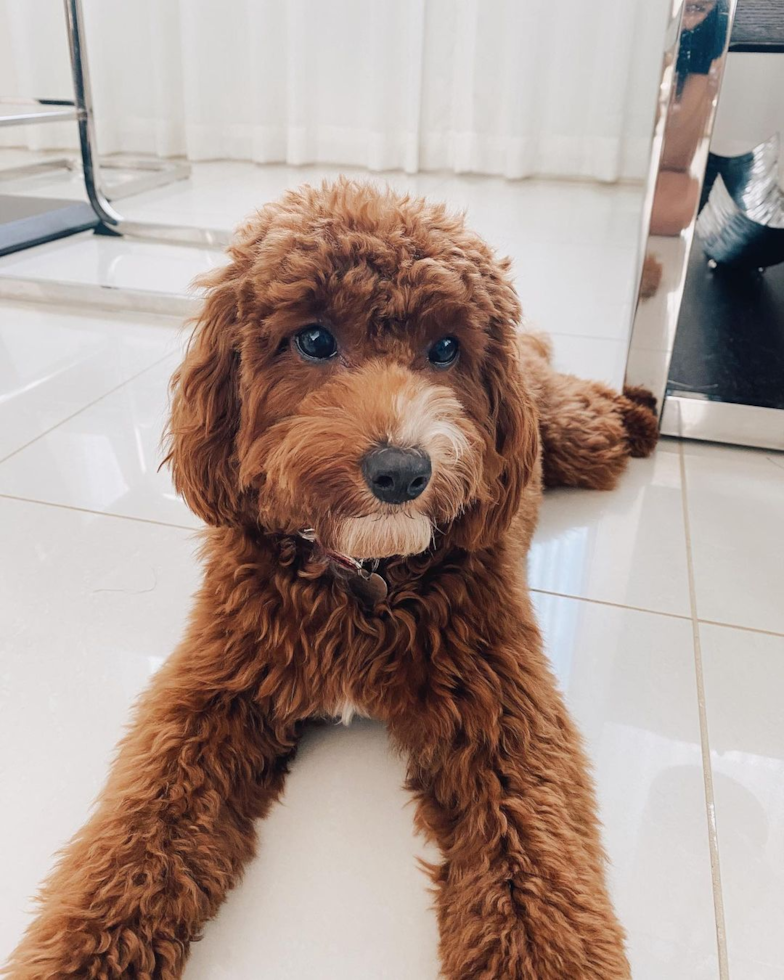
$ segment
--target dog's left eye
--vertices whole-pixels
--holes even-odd
[[[317,360],[324,360],[333,357],[337,352],[337,343],[333,335],[325,328],[319,325],[314,324],[306,327],[298,332],[295,337],[295,344],[300,353],[308,359]]]
[[[441,367],[447,366],[456,360],[459,349],[459,345],[457,339],[453,337],[444,337],[434,343],[428,353],[429,360],[433,365]]]

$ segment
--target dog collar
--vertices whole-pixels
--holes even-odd
[[[324,547],[319,542],[314,528],[304,528],[299,533],[300,537],[316,545],[320,555],[331,566],[343,572],[350,590],[362,600],[373,606],[387,598],[388,586],[384,578],[378,573],[379,559],[371,559],[361,560]]]

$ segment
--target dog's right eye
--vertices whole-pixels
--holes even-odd
[[[312,360],[324,360],[333,357],[337,352],[337,343],[333,335],[325,328],[316,324],[305,327],[295,335],[295,344],[299,352],[306,358]]]

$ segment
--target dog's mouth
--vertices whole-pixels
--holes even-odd
[[[301,532],[305,536],[317,541],[321,547],[327,551],[360,562],[419,554],[429,549],[432,543],[435,527],[433,522],[426,514],[406,509],[397,509],[385,514],[371,514],[337,517]]]
[[[360,560],[414,555],[426,551],[431,545],[434,527],[427,514],[399,511],[386,515],[371,515],[363,517],[344,519],[338,529],[337,542],[341,551]]]

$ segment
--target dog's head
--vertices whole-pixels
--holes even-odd
[[[174,377],[169,457],[176,486],[194,511],[211,525],[253,526],[293,534],[311,527],[324,547],[358,558],[414,554],[427,549],[436,531],[449,534],[456,545],[471,549],[489,544],[509,525],[538,457],[536,417],[517,364],[515,329],[521,311],[505,265],[446,208],[346,181],[317,188],[305,187],[262,209],[244,226],[229,252],[231,263],[204,281],[209,290],[184,363]]]

